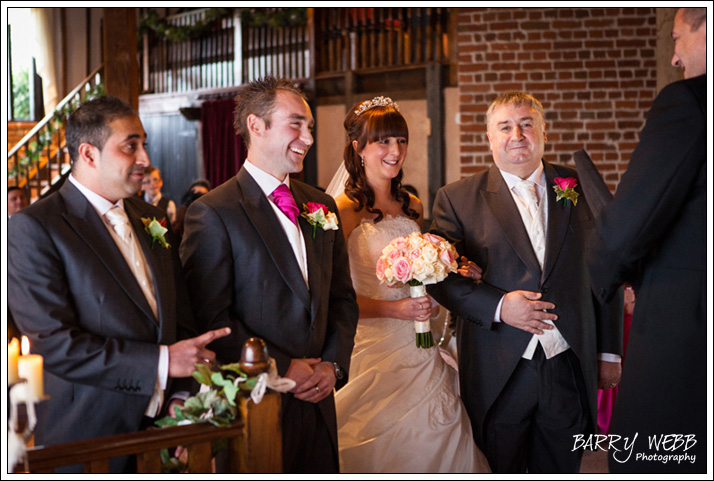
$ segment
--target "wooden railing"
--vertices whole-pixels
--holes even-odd
[[[450,59],[450,21],[451,9],[440,7],[410,8],[403,7],[371,8],[355,7],[351,8],[308,8],[306,25],[283,27],[260,26],[256,27],[240,21],[240,12],[236,8],[233,15],[224,17],[203,34],[188,40],[173,41],[152,32],[143,35],[142,65],[143,93],[169,93],[193,90],[233,88],[269,74],[297,80],[302,80],[349,71],[406,67],[431,63],[448,63]],[[203,18],[209,9],[203,9],[165,18],[170,25],[186,26]]]
[[[214,26],[198,36],[178,41],[151,31],[143,35],[142,68],[142,93],[170,93],[231,87],[246,83],[269,74],[290,78],[308,78],[311,74],[309,62],[309,33],[306,25],[277,28],[266,26],[255,27],[241,24],[237,9],[234,14],[216,20]],[[203,20],[209,9],[201,9],[165,18],[168,24],[184,27]]]
[[[448,41],[449,9],[440,7],[416,8],[361,8],[315,8],[316,44],[320,50],[317,54],[318,64],[316,68],[318,74],[364,69],[403,66],[433,62],[448,62],[449,52]]]
[[[171,93],[230,86],[240,84],[240,64],[236,62],[236,32],[240,32],[238,16],[229,16],[217,20],[215,25],[199,36],[179,41],[175,41],[151,31],[143,35],[143,47],[141,68],[142,72],[142,93]],[[201,9],[165,18],[165,22],[178,27],[186,27],[204,19],[208,9]]]
[[[188,449],[187,466],[189,473],[210,473],[223,470],[214,468],[211,450],[212,441],[228,439],[225,471],[231,473],[282,473],[282,454],[280,412],[281,404],[280,393],[267,393],[259,404],[255,404],[250,400],[242,397],[236,398],[241,416],[228,427],[215,427],[207,423],[150,430],[28,450],[26,465],[15,472],[48,473],[58,467],[76,464],[84,464],[85,473],[109,473],[109,459],[124,456],[136,456],[138,473],[162,473],[160,453],[164,449],[182,446]]]
[[[268,74],[291,79],[306,79],[312,77],[312,71],[310,63],[310,34],[306,25],[277,28],[266,26],[256,27],[242,26],[242,57],[243,73],[242,82],[246,83],[263,77]]]
[[[80,103],[90,98],[103,93],[102,82],[102,66],[100,66],[85,79],[58,104],[54,111],[46,116],[12,148],[8,151],[8,186],[18,186],[24,190],[27,198],[32,202],[48,192],[70,169],[70,161],[66,148],[64,133],[64,127],[66,115],[78,107]]]

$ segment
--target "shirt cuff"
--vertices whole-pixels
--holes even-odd
[[[502,307],[503,302],[505,298],[505,294],[500,300],[497,306],[494,317],[493,321],[496,322],[502,322],[500,318],[500,315]]]
[[[160,345],[160,355],[158,367],[157,378],[157,382],[158,386],[161,390],[165,390],[167,386],[168,375],[169,367],[169,353],[168,346],[164,345]]]
[[[599,353],[598,356],[598,360],[609,362],[618,363],[622,362],[621,361],[621,356],[616,354],[608,353]]]

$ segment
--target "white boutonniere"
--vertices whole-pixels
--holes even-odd
[[[338,230],[338,222],[336,214],[332,212],[330,212],[326,206],[320,203],[309,202],[303,205],[304,210],[300,215],[308,221],[313,227],[313,240],[315,237],[316,229],[318,226],[325,230]]]
[[[152,249],[157,240],[161,246],[167,249],[171,247],[165,238],[165,234],[168,230],[166,227],[166,219],[157,220],[155,217],[153,219],[145,218],[141,218],[142,221],[145,227],[145,231],[152,237]]]

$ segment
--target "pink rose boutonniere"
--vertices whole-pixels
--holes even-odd
[[[304,210],[300,215],[308,221],[313,227],[313,239],[315,238],[316,230],[318,226],[325,230],[338,230],[338,222],[336,214],[332,212],[330,212],[326,206],[320,203],[309,202],[303,205]]]
[[[556,185],[552,186],[557,195],[556,201],[559,201],[565,198],[564,205],[567,204],[567,200],[570,199],[575,207],[576,206],[579,195],[575,190],[578,181],[573,177],[569,177],[567,178],[555,178],[554,180]]]
[[[169,243],[166,240],[164,236],[167,231],[165,218],[158,220],[154,217],[153,219],[145,218],[141,218],[142,221],[145,227],[145,231],[152,237],[152,249],[157,240],[161,246],[167,249],[171,247]]]

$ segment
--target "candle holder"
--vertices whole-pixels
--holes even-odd
[[[46,394],[38,398],[30,388],[29,383],[26,379],[22,378],[10,384],[8,389],[9,394],[10,417],[8,424],[7,446],[8,450],[8,469],[13,471],[18,464],[24,463],[25,472],[29,470],[26,458],[26,445],[33,435],[37,421],[35,405],[50,399]]]

